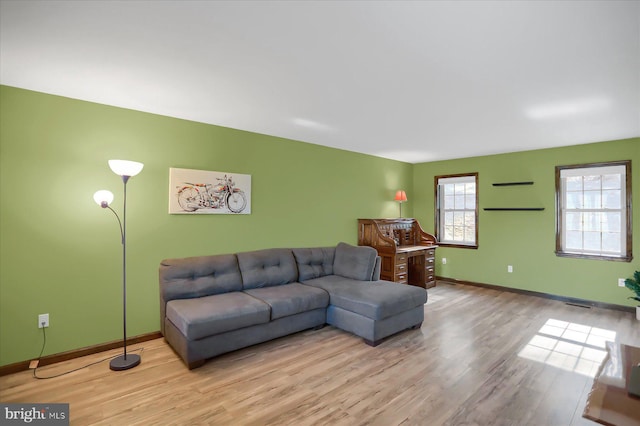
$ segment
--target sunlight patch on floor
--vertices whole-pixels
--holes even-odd
[[[538,331],[536,335],[531,339],[518,355],[523,358],[539,362],[565,370],[575,372],[593,378],[607,353],[605,342],[615,340],[617,332],[609,330],[553,319],[549,319]]]

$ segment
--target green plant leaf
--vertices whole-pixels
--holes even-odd
[[[640,301],[640,271],[635,271],[634,273],[634,277],[625,279],[625,287],[627,288],[636,294],[635,298],[634,296],[629,298]]]

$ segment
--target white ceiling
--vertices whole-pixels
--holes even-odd
[[[0,1],[0,84],[319,144],[412,163],[586,143],[640,136],[640,1],[219,1]]]

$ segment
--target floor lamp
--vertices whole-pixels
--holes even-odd
[[[113,201],[114,195],[109,191],[103,190],[97,191],[94,195],[94,200],[103,208],[107,208],[113,212],[117,219],[120,226],[122,247],[123,247],[122,266],[123,309],[123,346],[124,350],[123,354],[111,360],[110,365],[111,370],[120,371],[132,368],[140,364],[141,360],[139,355],[135,354],[127,354],[127,337],[126,314],[126,231],[126,202],[127,198],[126,193],[127,183],[130,178],[140,173],[144,165],[138,162],[122,160],[109,160],[109,166],[113,172],[121,177],[124,184],[124,201],[123,205],[122,222],[116,212],[108,205]]]
[[[400,209],[400,218],[402,218],[402,203],[406,202],[407,200],[406,192],[403,190],[398,190],[395,195],[394,201],[398,201]]]

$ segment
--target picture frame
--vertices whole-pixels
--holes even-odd
[[[169,214],[251,214],[251,175],[227,172],[198,170],[192,169],[170,168],[169,189]]]

